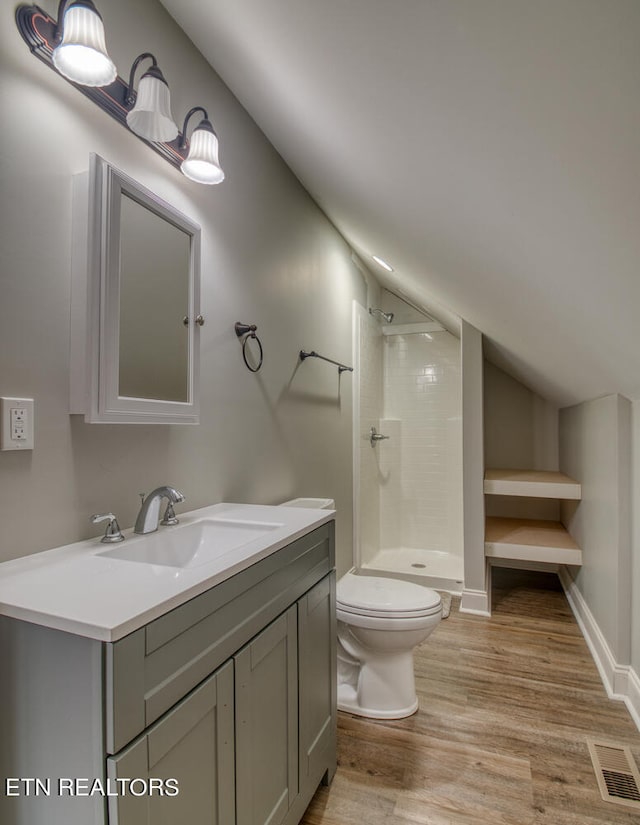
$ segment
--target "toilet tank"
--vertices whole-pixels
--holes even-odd
[[[287,501],[282,503],[280,506],[298,507],[313,509],[335,509],[335,503],[333,499],[327,498],[317,498],[303,497]]]

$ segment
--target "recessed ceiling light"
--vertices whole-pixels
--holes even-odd
[[[390,272],[394,272],[393,267],[389,265],[386,261],[375,255],[372,255],[372,259],[383,268]]]

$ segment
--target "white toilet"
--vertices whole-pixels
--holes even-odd
[[[395,719],[414,714],[418,707],[414,678],[413,649],[428,637],[440,622],[442,615],[442,603],[438,593],[421,585],[401,580],[348,573],[337,582],[338,652],[338,709],[363,717]]]

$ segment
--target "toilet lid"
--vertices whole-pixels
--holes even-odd
[[[403,617],[428,615],[435,612],[440,608],[441,600],[437,592],[418,584],[397,579],[347,574],[337,582],[337,605],[341,610],[362,615]]]

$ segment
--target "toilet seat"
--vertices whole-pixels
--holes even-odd
[[[340,613],[356,616],[394,620],[417,618],[431,616],[441,612],[441,598],[437,592],[418,584],[397,579],[368,576],[360,576],[349,573],[340,579],[337,585],[337,608]]]

